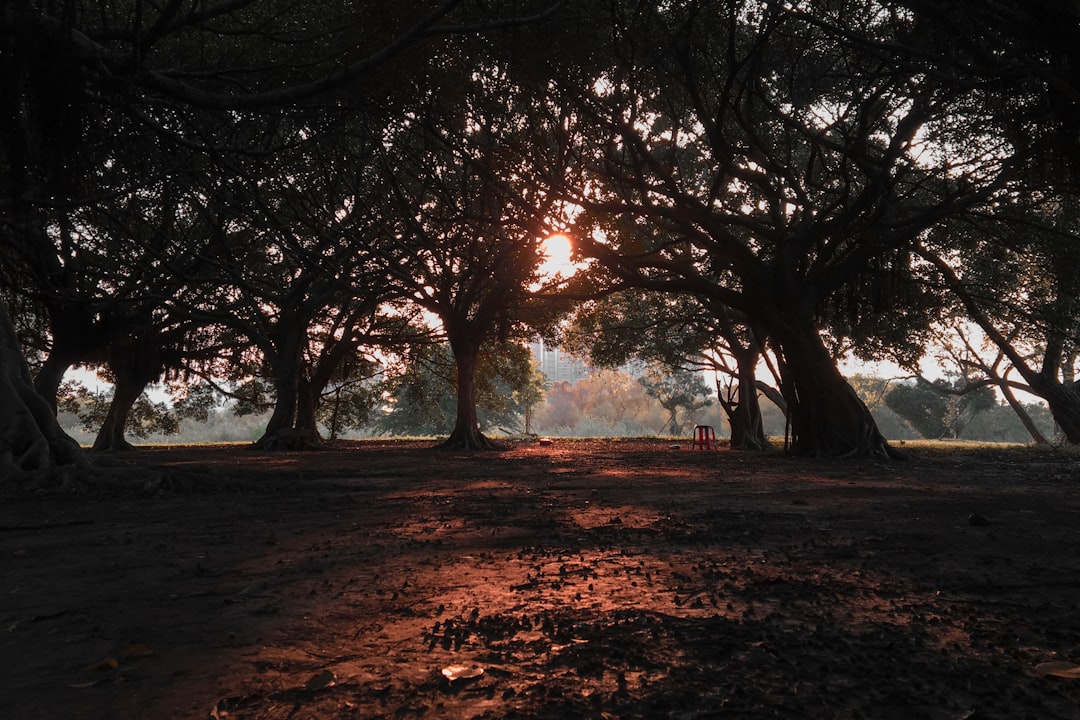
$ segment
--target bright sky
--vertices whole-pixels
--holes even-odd
[[[565,278],[572,276],[580,266],[571,260],[573,248],[569,238],[560,234],[556,234],[545,239],[542,244],[545,258],[539,269],[540,275],[546,279],[558,274]]]

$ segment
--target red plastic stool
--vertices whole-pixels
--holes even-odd
[[[696,425],[694,431],[694,438],[692,442],[692,449],[713,450],[717,450],[718,448],[713,427],[706,425]]]

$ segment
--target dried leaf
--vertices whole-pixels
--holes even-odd
[[[155,655],[155,651],[147,645],[141,644],[133,644],[126,649],[124,653],[124,658],[138,658],[147,657]]]
[[[248,703],[249,698],[245,696],[229,697],[220,698],[213,706],[210,711],[210,717],[214,720],[227,720],[234,711],[244,708]]]
[[[451,683],[457,680],[466,680],[478,678],[484,674],[484,669],[477,666],[452,665],[443,668],[441,672]]]
[[[1058,661],[1040,663],[1036,668],[1036,673],[1041,676],[1052,676],[1069,679],[1080,679],[1080,665],[1075,663]]]
[[[310,678],[305,684],[305,689],[311,691],[324,689],[334,684],[336,680],[335,674],[330,669],[325,669]]]
[[[114,658],[106,658],[92,667],[98,670],[105,670],[109,669],[114,670],[118,669],[120,663]]]

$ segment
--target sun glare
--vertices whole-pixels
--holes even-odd
[[[544,259],[539,269],[541,274],[546,277],[551,277],[558,274],[565,278],[573,275],[579,267],[571,258],[573,247],[570,239],[566,236],[557,234],[546,238],[542,243],[542,251]]]

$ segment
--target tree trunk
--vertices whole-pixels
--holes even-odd
[[[4,410],[0,417],[0,479],[22,479],[32,475],[48,474],[64,467],[85,467],[88,463],[79,445],[60,428],[54,412],[45,400],[34,391],[28,368],[23,357],[5,305],[0,302],[0,405]]]
[[[794,454],[823,457],[856,456],[902,457],[882,436],[870,411],[839,371],[812,322],[789,317],[774,333],[774,339],[779,349],[782,392],[787,402],[791,427],[791,448]]]
[[[451,337],[451,347],[454,353],[457,375],[457,407],[455,425],[449,437],[437,446],[441,449],[474,451],[479,450],[500,450],[504,448],[483,435],[479,429],[475,388],[475,373],[479,348],[478,344],[470,342],[456,342]]]
[[[1041,432],[1029,414],[1018,400],[1006,381],[1002,380],[999,383],[999,388],[1007,402],[1019,419],[1035,443],[1041,445],[1050,445],[1049,441]]]
[[[106,417],[92,447],[92,451],[125,451],[133,449],[125,437],[125,430],[131,410],[147,385],[158,380],[165,370],[163,339],[160,333],[147,322],[141,328],[137,327],[130,335],[118,339],[109,347],[108,364],[115,379],[114,394]]]
[[[678,437],[683,435],[683,423],[678,420],[678,406],[673,406],[675,407],[665,408],[669,413],[667,424],[671,436]]]
[[[64,352],[58,352],[55,346],[45,360],[34,379],[34,389],[38,394],[52,409],[55,415],[57,409],[57,395],[64,376],[75,360]]]
[[[729,446],[736,450],[759,451],[769,449],[770,446],[764,432],[760,407],[756,393],[746,393],[741,383],[738,389],[739,400],[733,403],[721,402],[728,420],[731,431]]]
[[[731,431],[729,444],[732,449],[754,451],[766,450],[771,448],[764,432],[755,369],[759,356],[758,352],[756,351],[734,352],[738,371],[738,378],[736,394],[734,398],[722,392],[718,384],[717,390],[719,402],[727,417]]]
[[[109,336],[108,329],[95,320],[87,305],[71,302],[57,301],[49,304],[48,310],[50,331],[53,341],[50,351],[34,380],[34,387],[38,394],[56,411],[58,390],[68,369],[76,363],[102,363],[110,361]]]
[[[1057,426],[1068,444],[1080,444],[1080,387],[1075,383],[1067,384],[1048,378],[1042,374],[1035,374],[1027,379],[1033,392],[1047,401],[1049,408]]]
[[[300,366],[298,362],[286,362],[280,361],[274,369],[275,404],[273,412],[261,438],[255,442],[255,448],[262,450],[296,449],[307,444],[294,427],[296,416]]]
[[[318,387],[301,372],[297,382],[297,411],[294,427],[299,430],[306,430],[317,436],[317,426],[316,415],[321,399],[322,388]]]
[[[118,378],[114,390],[114,394],[106,417],[91,448],[94,452],[115,451],[128,451],[134,448],[126,439],[125,430],[131,409],[145,388],[147,384]]]
[[[266,356],[273,370],[276,398],[273,412],[262,437],[253,446],[260,450],[293,450],[310,448],[316,441],[314,418],[310,417],[310,425],[305,427],[299,423],[299,413],[303,365],[303,351],[308,327],[295,316],[284,314],[279,320],[274,335],[274,350]]]

